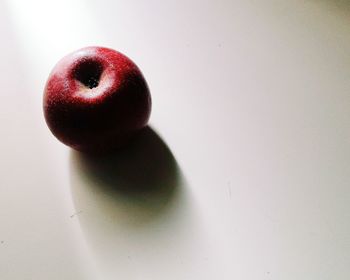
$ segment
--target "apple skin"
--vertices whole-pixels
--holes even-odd
[[[121,147],[132,137],[144,127],[146,126],[150,116],[151,108],[151,98],[148,86],[139,68],[127,57],[121,53],[111,49],[102,47],[86,47],[69,54],[59,61],[49,75],[44,91],[43,106],[44,114],[47,125],[56,138],[65,144],[79,151],[96,153],[108,151]]]

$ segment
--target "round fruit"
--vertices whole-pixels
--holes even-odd
[[[101,152],[120,147],[124,144],[147,124],[151,110],[151,98],[147,84],[140,70],[128,57],[112,49],[101,47],[87,47],[69,54],[59,61],[50,74],[45,87],[43,105],[46,122],[52,133],[63,143],[77,150],[88,152]]]

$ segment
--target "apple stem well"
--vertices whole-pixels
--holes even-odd
[[[74,71],[74,78],[83,84],[87,87],[91,89],[96,87],[99,85],[99,81],[102,73],[102,66],[99,62],[95,61],[87,60],[89,61],[84,61],[78,64]]]

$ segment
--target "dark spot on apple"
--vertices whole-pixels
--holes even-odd
[[[86,60],[81,62],[80,62],[74,70],[74,75],[75,79],[91,89],[96,87],[99,85],[99,81],[102,73],[102,66],[99,62],[91,60]]]

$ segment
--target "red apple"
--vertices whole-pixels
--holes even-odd
[[[77,150],[89,152],[100,152],[109,150],[119,147],[125,143],[147,124],[151,110],[151,98],[147,84],[140,70],[128,57],[112,49],[101,47],[87,47],[69,54],[59,61],[50,74],[45,87],[43,105],[46,122],[52,133],[63,143]]]

